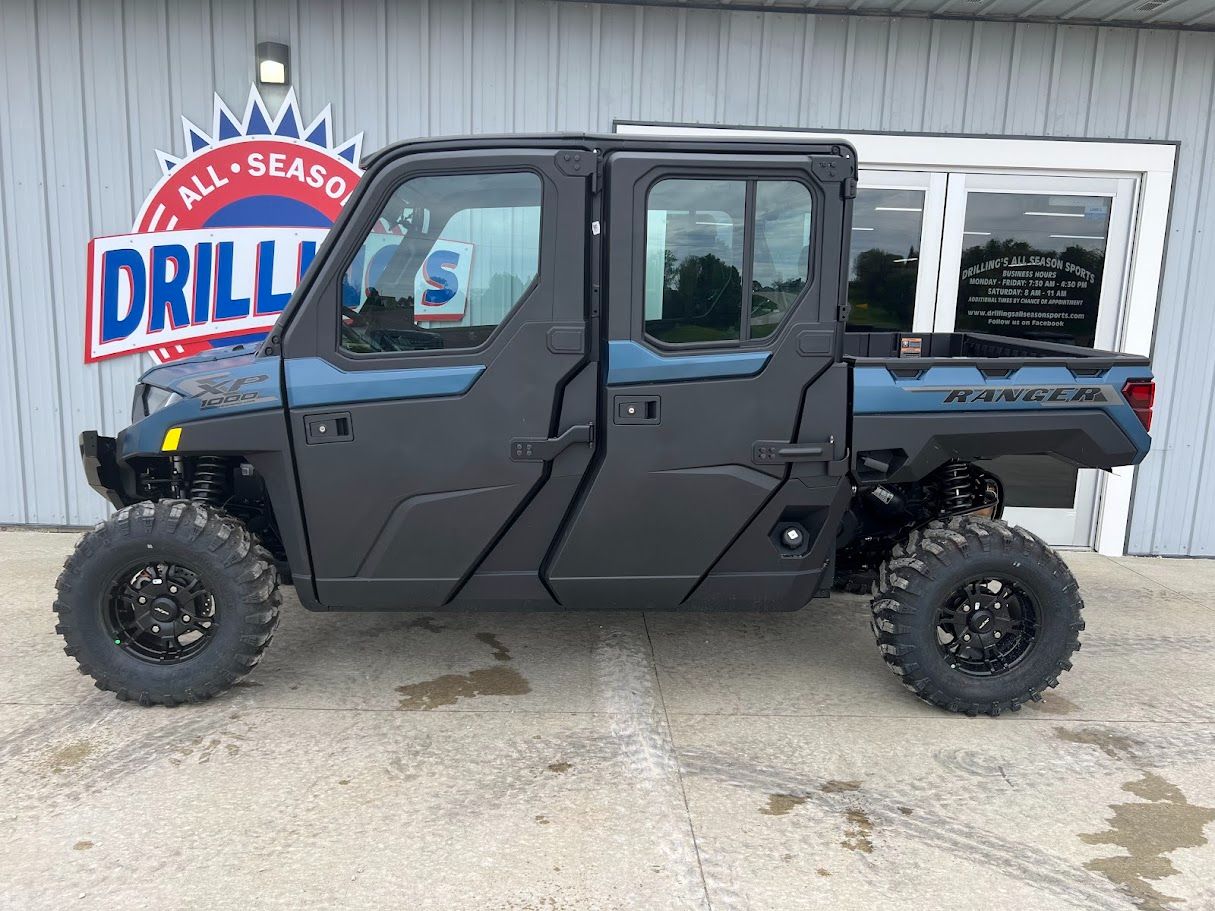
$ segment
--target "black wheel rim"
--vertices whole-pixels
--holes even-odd
[[[959,585],[937,612],[936,627],[938,647],[952,669],[970,677],[993,677],[1007,673],[1024,660],[1036,644],[1040,622],[1038,607],[1030,593],[1016,580],[1000,577],[984,577]]]
[[[116,576],[107,595],[103,609],[107,630],[115,646],[141,660],[162,665],[179,663],[194,657],[211,643],[219,624],[215,599],[196,572],[179,563],[150,562],[129,567]]]

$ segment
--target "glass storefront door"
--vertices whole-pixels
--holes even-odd
[[[1045,176],[950,174],[934,328],[938,331],[975,331],[1107,349],[1116,347],[1135,185],[1134,179]],[[1007,519],[1031,529],[1054,545],[1090,546],[1099,484],[1096,470],[1080,470],[1057,460],[1027,457],[1004,457],[987,466],[1005,482]]]
[[[874,171],[863,171],[855,205],[849,290],[851,328],[926,332],[974,331],[1110,349],[1117,347],[1136,186],[1135,179],[929,172]],[[988,467],[1005,482],[1008,519],[1033,530],[1055,545],[1090,546],[1099,485],[1096,473],[1047,459],[1010,457],[992,460]]]
[[[854,206],[848,296],[850,308],[849,328],[861,331],[926,331],[934,319],[947,174],[928,172],[863,171]]]

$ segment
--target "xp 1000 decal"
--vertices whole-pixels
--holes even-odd
[[[236,117],[216,94],[210,134],[182,117],[187,153],[181,158],[157,151],[163,175],[144,202],[130,234],[92,239],[88,249],[85,362],[146,351],[160,362],[175,360],[214,347],[261,340],[276,320],[361,175],[358,165],[362,134],[341,142],[335,140],[329,107],[305,125],[292,90],[273,116],[252,87],[242,117]]]

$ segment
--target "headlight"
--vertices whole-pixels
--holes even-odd
[[[137,387],[132,409],[132,422],[137,421],[158,411],[182,398],[179,394],[168,389],[143,384]]]

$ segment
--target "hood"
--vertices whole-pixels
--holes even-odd
[[[141,383],[171,390],[183,396],[194,396],[207,391],[207,387],[213,383],[199,381],[221,380],[266,373],[267,379],[278,371],[278,358],[266,358],[258,365],[257,360],[258,345],[240,344],[229,347],[219,348],[166,364],[154,366],[143,373],[140,378]]]

